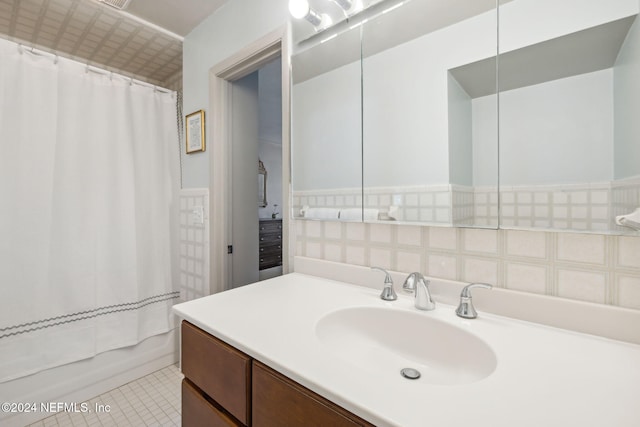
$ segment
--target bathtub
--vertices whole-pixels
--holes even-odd
[[[178,347],[178,333],[177,328],[166,333],[150,337],[136,345],[102,353],[94,357],[43,371],[38,373],[0,384],[0,402],[13,402],[23,404],[36,404],[37,410],[33,412],[15,413],[0,411],[0,424],[4,427],[21,427],[54,414],[40,411],[40,404],[52,402],[73,403],[77,404],[132,381],[176,362],[179,356]]]

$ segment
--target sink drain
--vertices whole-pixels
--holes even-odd
[[[400,371],[400,372],[402,376],[408,379],[414,380],[420,378],[421,375],[419,371],[415,369],[411,368],[405,368]]]

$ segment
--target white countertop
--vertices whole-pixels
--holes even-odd
[[[173,306],[174,312],[181,317],[377,426],[488,426],[636,427],[640,425],[640,346],[484,313],[474,320],[465,320],[457,317],[452,306],[438,303],[435,311],[422,312],[413,308],[413,297],[400,295],[396,302],[381,301],[377,290],[296,273],[287,275]],[[400,377],[376,376],[358,367],[358,360],[345,361],[315,335],[316,323],[327,313],[348,307],[377,307],[393,310],[409,310],[424,316],[431,316],[468,331],[488,344],[497,356],[497,368],[487,377],[471,384],[433,385],[419,380],[411,381]]]

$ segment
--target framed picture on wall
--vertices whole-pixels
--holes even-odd
[[[188,154],[201,151],[205,151],[205,121],[204,110],[199,110],[186,116],[185,124],[186,136],[186,153]]]

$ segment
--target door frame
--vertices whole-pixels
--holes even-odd
[[[290,200],[290,41],[289,26],[284,26],[253,42],[233,55],[213,66],[209,71],[209,109],[211,116],[211,139],[209,154],[210,166],[209,177],[210,199],[210,290],[212,294],[229,288],[230,258],[227,253],[227,245],[231,244],[231,166],[229,161],[231,154],[231,92],[232,82],[252,73],[279,56],[281,60],[282,112],[282,202],[281,213],[283,224],[282,246],[283,254],[283,274],[288,273],[292,262],[292,257],[289,253],[290,243],[289,222]]]

